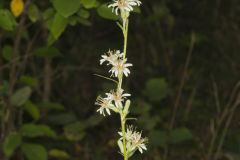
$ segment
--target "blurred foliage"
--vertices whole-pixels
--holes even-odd
[[[6,0],[0,0],[0,113],[1,125],[0,132],[1,160],[9,159],[16,160],[24,158],[28,160],[91,160],[120,159],[115,141],[118,137],[116,130],[120,129],[120,124],[113,115],[105,120],[97,114],[94,102],[99,90],[107,91],[114,84],[93,74],[107,75],[99,65],[99,56],[109,49],[121,49],[121,35],[115,21],[120,18],[114,15],[107,5],[110,1],[100,0],[40,0],[13,0],[14,4]],[[159,0],[143,1],[143,6],[135,9],[130,21],[129,45],[128,50],[130,62],[134,64],[130,78],[124,84],[132,95],[131,114],[137,121],[131,119],[131,123],[137,123],[149,139],[148,152],[141,156],[137,155],[132,160],[144,159],[153,160],[223,160],[239,160],[240,155],[239,112],[238,106],[239,90],[237,85],[234,93],[233,88],[240,78],[239,72],[240,66],[239,43],[240,23],[239,19],[240,9],[240,0],[220,0],[183,1]],[[25,8],[22,13],[18,8],[17,4],[22,2]]]

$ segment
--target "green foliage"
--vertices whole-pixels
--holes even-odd
[[[15,106],[20,106],[24,105],[25,102],[30,98],[32,91],[33,90],[29,87],[24,87],[19,89],[12,95],[11,100],[11,104]]]
[[[93,8],[98,6],[98,4],[97,0],[81,0],[81,4],[86,8],[88,9]]]
[[[34,52],[35,55],[41,58],[54,58],[60,56],[60,52],[57,48],[53,47],[40,47],[42,48],[37,48]]]
[[[69,159],[70,157],[70,155],[66,152],[62,150],[57,149],[53,149],[49,151],[49,156],[54,157],[60,159]]]
[[[164,80],[166,79],[160,78],[155,78],[148,80],[146,83],[146,87],[144,91],[145,95],[152,101],[160,101],[167,96],[168,92],[168,86],[166,81]]]
[[[24,104],[24,108],[27,113],[35,120],[39,120],[40,116],[40,112],[38,107],[30,101],[28,101]]]
[[[8,45],[7,45],[3,47],[2,51],[2,55],[5,60],[10,61],[12,54],[13,50],[12,52],[12,47]]]
[[[27,160],[47,160],[48,158],[46,149],[41,145],[37,144],[24,143],[23,145],[22,143],[21,149],[25,156],[26,156]]]
[[[17,24],[17,23],[12,15],[9,11],[9,10],[4,9],[0,9],[0,27],[8,31],[13,31]]]
[[[20,128],[20,132],[23,136],[28,137],[34,138],[35,137],[45,136],[52,137],[52,138],[56,137],[56,134],[49,126],[45,125],[41,125],[29,124],[25,124]]]
[[[55,39],[58,39],[61,34],[62,34],[66,27],[68,22],[68,20],[64,17],[58,13],[56,13],[53,20],[52,24],[50,28],[50,31],[52,35]]]
[[[40,14],[41,14],[37,6],[38,5],[32,4],[31,3],[28,9],[27,14],[28,16],[31,21],[31,22],[35,23],[37,21],[41,18]]]
[[[98,15],[102,17],[103,18],[111,20],[118,20],[119,18],[119,17],[115,15],[112,11],[112,9],[108,8],[106,4],[104,4],[100,6],[99,7],[97,10]]]
[[[54,7],[60,15],[57,15],[59,19],[59,17],[65,17],[61,19],[68,18],[70,16],[71,16],[78,11],[80,7],[80,2],[82,1],[78,0],[69,0],[69,1],[67,4],[65,0],[52,0],[53,5]]]
[[[20,134],[18,133],[12,133],[8,135],[5,140],[3,144],[3,148],[4,154],[8,157],[9,157],[13,154],[17,147],[19,147],[22,142],[22,138]]]
[[[27,85],[31,87],[37,87],[39,84],[38,78],[37,80],[36,78],[31,76],[24,75],[20,77],[19,81],[26,85]]]

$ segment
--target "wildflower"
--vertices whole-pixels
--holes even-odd
[[[127,130],[125,133],[126,140],[128,144],[127,147],[128,145],[128,151],[131,152],[137,150],[139,150],[140,153],[143,153],[143,150],[147,150],[146,146],[147,138],[142,138],[142,133],[135,131],[134,132],[133,126],[129,126],[128,125]],[[118,132],[120,136],[124,137],[122,132]]]
[[[113,3],[107,6],[110,8],[112,8],[113,12],[115,11],[115,14],[118,15],[120,9],[121,12],[127,11],[128,12],[133,11],[133,7],[135,6],[139,6],[141,5],[141,1],[137,0],[113,0]]]
[[[123,59],[118,59],[109,72],[113,73],[112,74],[112,76],[119,77],[117,76],[124,74],[127,78],[130,73],[130,70],[127,68],[133,66],[131,63],[126,63],[127,59],[121,60]]]
[[[123,108],[122,102],[123,102],[125,98],[131,96],[131,94],[126,93],[122,93],[125,91],[122,89],[118,90],[117,92],[111,91],[110,93],[106,93],[107,97],[108,95],[108,100],[111,100],[115,102],[115,106],[119,108]]]
[[[107,98],[103,98],[100,96],[98,96],[96,101],[95,104],[95,105],[99,105],[101,107],[96,111],[99,112],[104,116],[105,116],[105,112],[103,111],[107,110],[106,111],[110,116],[111,114],[110,110],[112,105],[112,100],[111,100]]]
[[[117,60],[123,57],[123,53],[120,52],[120,50],[116,50],[112,51],[110,49],[107,53],[101,56],[102,58],[100,61],[100,65],[101,65],[106,61],[109,63],[106,65],[111,65],[109,64],[113,65],[116,64]]]

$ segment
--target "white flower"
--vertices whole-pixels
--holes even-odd
[[[137,150],[139,150],[140,153],[143,153],[143,150],[147,150],[146,146],[147,138],[143,138],[141,137],[142,135],[140,132],[134,131],[133,126],[128,126],[127,128],[127,132],[126,130],[125,135],[127,143],[128,151],[131,152]],[[123,134],[122,132],[118,132],[120,136],[122,136],[121,140],[122,138],[123,140]]]
[[[120,9],[121,13],[122,11],[126,11],[128,12],[133,11],[133,6],[140,6],[142,4],[140,0],[113,0],[113,3],[107,6],[110,8],[112,8],[113,12],[115,11],[115,14],[118,15]]]
[[[132,94],[124,93],[123,94],[124,90],[122,89],[118,90],[117,92],[111,91],[110,93],[106,93],[106,95],[109,97],[106,99],[113,101],[114,101],[116,107],[119,108],[123,108],[123,104],[122,103],[126,97],[132,96],[130,95]]]
[[[127,78],[130,73],[130,69],[129,71],[128,67],[134,66],[130,63],[126,63],[127,59],[121,60],[123,59],[118,59],[114,65],[113,63],[113,67],[109,70],[111,71],[108,71],[112,73],[112,76],[119,77],[117,76],[124,74]]]
[[[101,56],[102,58],[100,61],[100,65],[101,65],[105,62],[107,61],[109,63],[106,65],[112,64],[112,65],[116,64],[117,60],[123,57],[123,53],[120,52],[120,50],[116,50],[112,51],[110,49],[107,53]]]
[[[107,98],[103,98],[100,96],[98,96],[96,101],[95,104],[95,105],[99,105],[101,107],[96,111],[99,112],[104,116],[105,116],[105,112],[103,111],[107,110],[106,111],[110,116],[111,114],[110,110],[112,105],[112,100],[111,100]]]

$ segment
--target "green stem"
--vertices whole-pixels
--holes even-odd
[[[126,134],[125,127],[126,117],[125,113],[121,112],[120,114],[121,118],[121,123],[123,139],[123,146],[124,154],[123,152],[124,160],[128,160],[128,155],[126,145]],[[126,57],[127,47],[128,29],[128,19],[123,19],[123,25],[122,30],[124,39],[123,54],[123,61]],[[121,74],[120,76],[119,74],[118,81],[118,86],[117,90],[120,91],[122,87],[123,78],[123,74]]]
[[[126,145],[126,137],[125,126],[125,122],[126,122],[124,113],[121,113],[121,125],[122,129],[123,141],[123,146],[124,154],[123,152],[124,158],[124,160],[128,160],[127,150]]]

